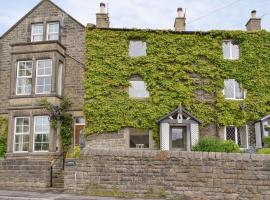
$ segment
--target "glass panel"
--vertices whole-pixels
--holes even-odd
[[[239,99],[244,99],[244,91],[240,88],[240,84],[239,83],[235,81],[235,93],[236,97],[234,98]]]
[[[146,42],[140,41],[130,41],[129,44],[129,56],[133,57],[146,56]]]
[[[129,128],[130,138],[130,148],[149,148],[149,134],[148,130],[143,129],[139,129],[131,128],[130,130]]]
[[[235,44],[233,44],[232,47],[232,59],[239,59],[239,45]]]
[[[226,140],[231,140],[235,142],[235,136],[236,132],[235,131],[235,127],[233,126],[227,126],[226,129]]]
[[[48,26],[48,34],[47,39],[50,40],[58,40],[59,38],[59,24],[58,22],[56,23],[49,23]]]
[[[145,98],[149,97],[149,91],[148,93],[146,85],[144,81],[130,81],[131,85],[131,87],[129,87],[129,95],[130,97],[141,98]]]
[[[224,41],[222,46],[223,52],[223,58],[225,59],[229,59],[230,57],[230,48],[231,42],[229,41]]]
[[[247,126],[243,126],[239,128],[237,128],[238,134],[238,145],[242,148],[247,148],[247,141],[248,143],[247,138]]]
[[[49,146],[48,142],[49,142],[50,125],[48,116],[36,116],[35,119],[35,129],[34,127],[35,133],[35,151],[47,151]]]
[[[37,77],[36,80],[36,93],[45,93],[47,94],[51,92],[51,81],[52,65],[52,61],[50,60],[42,60],[38,61]]]
[[[44,32],[43,28],[43,24],[33,24],[32,27],[31,41],[34,42],[43,41],[43,32]]]
[[[234,80],[230,79],[226,79],[228,80],[224,80],[224,94],[225,98],[235,98],[234,93]]]
[[[185,127],[175,127],[171,128],[171,134],[172,148],[185,148]]]

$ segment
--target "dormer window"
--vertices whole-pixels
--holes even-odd
[[[129,95],[130,98],[148,98],[149,96],[149,92],[148,92],[146,83],[141,79],[139,77],[135,77],[130,80]]]
[[[245,91],[241,88],[239,83],[233,79],[227,79],[225,80],[224,81],[224,95],[226,99],[228,99],[243,100],[245,97]]]
[[[146,42],[137,40],[133,40],[129,41],[129,56],[132,57],[137,57],[146,56]]]
[[[32,24],[31,29],[31,42],[36,42],[43,41],[44,37],[43,36],[44,32],[44,28],[43,23],[39,23],[37,24]]]
[[[48,23],[47,26],[47,40],[59,40],[59,22],[50,22],[52,23]]]
[[[239,45],[233,41],[231,40],[226,40],[228,41],[224,41],[222,46],[223,52],[223,58],[226,59],[234,60],[239,59]]]

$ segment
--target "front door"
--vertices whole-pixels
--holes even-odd
[[[176,127],[171,127],[170,134],[170,139],[171,145],[170,143],[171,149],[187,150],[186,149],[186,127],[182,126],[174,126]]]

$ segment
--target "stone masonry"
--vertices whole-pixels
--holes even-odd
[[[111,191],[125,192],[125,194],[142,197],[152,196],[175,199],[182,199],[187,197],[216,200],[220,199],[269,199],[270,193],[270,156],[263,155],[213,153],[191,152],[179,152],[177,151],[165,152],[153,150],[146,151],[142,150],[107,150],[87,149],[77,161],[76,166],[67,166],[65,174],[65,187],[66,191],[71,192],[93,194]]]

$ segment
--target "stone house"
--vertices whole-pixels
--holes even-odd
[[[64,96],[68,97],[72,103],[70,111],[74,119],[74,129],[73,144],[78,144],[80,134],[82,131],[84,124],[82,109],[84,91],[83,87],[84,59],[85,27],[75,19],[49,0],[43,0],[0,37],[0,84],[1,88],[0,105],[0,115],[8,117],[8,123],[9,127],[8,138],[7,157],[25,156],[29,157],[55,155],[59,154],[61,146],[59,139],[59,134],[50,127],[48,117],[44,109],[40,104],[41,99],[46,98],[51,104],[58,105]]]

